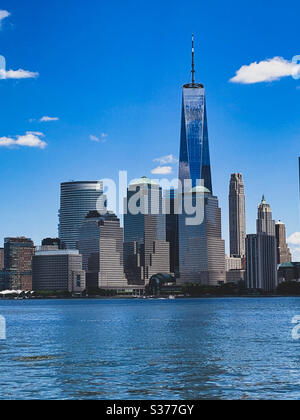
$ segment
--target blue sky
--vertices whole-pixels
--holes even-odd
[[[1,175],[1,196],[0,239],[6,236],[23,235],[31,237],[38,243],[44,237],[57,235],[57,214],[59,206],[59,184],[64,181],[117,178],[119,170],[128,170],[130,178],[147,175],[158,165],[157,158],[171,154],[178,158],[180,133],[181,86],[190,80],[190,33],[195,32],[197,81],[204,83],[206,87],[214,189],[222,207],[224,238],[228,238],[228,185],[231,172],[243,172],[246,184],[248,233],[254,232],[257,207],[263,193],[273,209],[274,217],[286,222],[289,235],[300,231],[298,169],[300,130],[300,80],[283,76],[280,80],[249,84],[228,82],[242,66],[263,62],[260,68],[249,68],[249,73],[274,71],[273,60],[265,70],[264,61],[282,56],[284,71],[291,66],[292,57],[300,54],[299,33],[300,4],[296,1],[226,1],[150,1],[54,0],[46,5],[39,0],[10,0],[0,2],[0,9],[11,14],[1,20],[0,39],[0,54],[6,58],[6,69],[15,71],[0,80],[0,138],[10,144],[0,147]],[[41,122],[41,117],[59,118],[55,121]],[[177,176],[177,167],[173,163],[173,176]]]

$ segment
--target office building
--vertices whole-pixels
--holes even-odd
[[[276,231],[277,253],[277,263],[279,264],[288,263],[292,261],[292,256],[286,240],[286,229],[285,224],[280,221],[276,223],[275,227]]]
[[[170,269],[171,273],[175,273],[175,276],[178,276],[179,272],[179,254],[178,231],[178,213],[176,209],[178,201],[178,191],[173,189],[172,189],[165,192],[165,196],[166,220],[166,239],[170,246]]]
[[[132,182],[128,188],[127,197],[125,201],[124,230],[124,261],[125,273],[129,284],[138,284],[147,285],[151,277],[158,273],[170,273],[170,244],[166,240],[166,217],[163,210],[162,190],[160,186],[146,177],[143,177]]]
[[[118,289],[126,287],[128,284],[124,273],[123,256],[123,230],[120,226],[120,221],[116,215],[112,213],[108,213],[102,216],[96,211],[92,211],[87,215],[79,233],[79,250],[83,257],[83,267],[86,272],[87,286],[94,289]]]
[[[4,267],[3,271],[7,288],[14,290],[21,290],[28,291],[32,290],[32,259],[35,250],[33,240],[23,237],[19,237],[15,238],[5,238],[4,243]]]
[[[192,47],[192,82],[183,86],[183,97],[180,151],[179,176],[184,192],[178,200],[182,200],[182,212],[178,217],[179,276],[181,284],[190,283],[213,285],[221,284],[226,282],[225,260],[225,247],[221,232],[221,210],[218,203],[218,198],[213,195],[208,134],[207,114],[205,89],[203,84],[195,83],[194,46],[194,41]],[[187,224],[188,212],[185,208],[185,203],[190,200],[193,202],[193,207],[197,206],[198,213],[202,215],[196,225]],[[188,183],[191,188],[187,188]]]
[[[82,269],[82,256],[80,255],[78,250],[59,250],[45,251],[42,249],[36,251],[32,261],[33,289],[35,291],[63,291],[78,294],[82,293],[86,289],[85,278],[85,273]]]
[[[69,182],[61,184],[61,194],[59,216],[59,238],[61,241],[62,248],[69,249],[77,249],[79,236],[79,231],[86,216],[90,211],[99,210],[98,206],[103,204],[102,200],[103,198],[103,186],[102,182],[92,181],[88,181],[84,182]]]
[[[185,200],[189,194],[194,202],[194,208],[198,199],[198,210],[201,214],[202,222],[192,225],[187,224],[187,220],[190,216],[186,213],[183,205],[183,212],[179,216],[179,260],[180,284],[190,283],[215,286],[226,283],[225,250],[225,243],[222,239],[221,218],[221,210],[219,206],[217,197],[211,195],[210,191],[204,187],[195,187],[190,194],[185,193]]]
[[[245,256],[246,238],[246,226],[245,203],[245,195],[244,184],[242,174],[236,173],[231,175],[230,185],[229,200],[229,215],[230,237],[230,256],[243,257]]]
[[[193,40],[192,51],[192,82],[183,86],[182,116],[179,171],[179,178],[182,183],[186,180],[191,180],[192,188],[198,185],[200,180],[202,180],[202,185],[212,193],[212,187],[208,131],[206,102],[205,89],[203,84],[195,83],[194,50],[194,42]]]
[[[246,242],[246,267],[247,287],[250,289],[260,289],[267,293],[274,292],[278,284],[277,271],[277,245],[275,233],[275,222],[272,218],[272,211],[270,206],[263,197],[258,209],[257,230],[256,235],[247,235]]]

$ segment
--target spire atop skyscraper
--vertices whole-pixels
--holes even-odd
[[[195,82],[195,68],[194,53],[195,53],[194,46],[194,34],[192,34],[192,72],[191,70],[192,76],[192,83],[194,86]]]

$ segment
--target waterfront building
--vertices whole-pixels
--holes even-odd
[[[191,283],[214,285],[226,283],[225,259],[225,246],[221,232],[221,210],[218,203],[218,198],[213,195],[209,146],[205,88],[203,84],[195,83],[194,48],[194,43],[192,40],[192,82],[183,86],[183,97],[180,154],[179,171],[179,179],[185,191],[178,200],[182,200],[182,212],[178,217],[179,277],[180,284]],[[200,220],[195,226],[187,224],[188,212],[185,208],[186,201],[191,199],[194,205],[199,202],[198,211],[201,215]],[[192,189],[186,191],[188,183]]]
[[[277,271],[277,246],[275,232],[275,222],[272,218],[272,211],[270,206],[265,200],[264,195],[258,208],[257,231],[256,235],[247,235],[246,242],[246,265],[247,287],[250,289],[260,289],[266,292],[274,292],[278,284]]]
[[[124,229],[124,263],[125,271],[129,284],[138,284],[147,285],[151,277],[158,273],[170,273],[170,245],[166,238],[166,217],[163,210],[162,189],[158,184],[143,176],[142,178],[135,180],[129,185],[125,202]]]
[[[170,271],[176,275],[174,276],[178,276],[179,272],[179,254],[178,231],[178,213],[176,209],[178,201],[178,191],[173,189],[165,191],[165,195],[166,221],[166,239],[170,246]]]
[[[246,225],[245,202],[245,195],[244,184],[242,174],[236,173],[231,175],[230,185],[229,200],[229,215],[230,237],[230,256],[243,257],[245,256],[246,238]]]
[[[102,182],[92,181],[87,181],[83,182],[69,182],[61,184],[61,192],[59,216],[59,238],[61,241],[62,248],[73,249],[77,249],[79,236],[79,231],[86,216],[91,211],[97,210],[97,206],[103,196],[103,186]]]
[[[42,248],[37,250],[33,258],[32,264],[33,284],[33,291],[63,291],[78,294],[76,293],[81,293],[86,289],[85,278],[85,273],[82,269],[82,256],[80,255],[78,250],[58,250],[46,251]]]
[[[292,256],[286,240],[286,229],[285,224],[280,221],[276,223],[275,227],[276,231],[277,253],[277,260],[278,264],[288,263],[292,261]]]
[[[196,284],[217,286],[226,282],[225,253],[225,243],[222,239],[221,218],[221,210],[218,203],[218,198],[212,195],[210,191],[204,187],[194,187],[190,193],[186,193],[185,196],[190,195],[193,201],[193,205],[196,206],[196,202],[200,203],[202,218],[202,222],[192,225],[187,224],[187,218],[191,217],[186,213],[183,205],[183,212],[178,216],[179,234],[179,269],[180,273],[179,284],[192,283]]]
[[[242,281],[245,281],[245,258],[235,257],[230,257],[226,256],[225,260],[226,264],[226,282],[229,283],[238,283]]]
[[[126,287],[128,284],[124,273],[123,256],[123,230],[120,226],[120,220],[114,213],[108,213],[102,216],[96,211],[91,211],[86,217],[79,232],[79,250],[83,257],[83,268],[86,272],[87,284],[88,288],[113,289],[118,288],[118,289]]]
[[[6,285],[10,290],[21,290],[28,291],[32,290],[32,259],[35,249],[34,244],[32,240],[24,237],[18,237],[16,238],[5,238],[4,243],[4,267],[3,271]]]

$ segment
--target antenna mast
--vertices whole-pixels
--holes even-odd
[[[195,52],[194,47],[194,34],[192,34],[192,72],[191,70],[192,76],[192,83],[194,86],[195,82],[195,67],[194,52]]]

